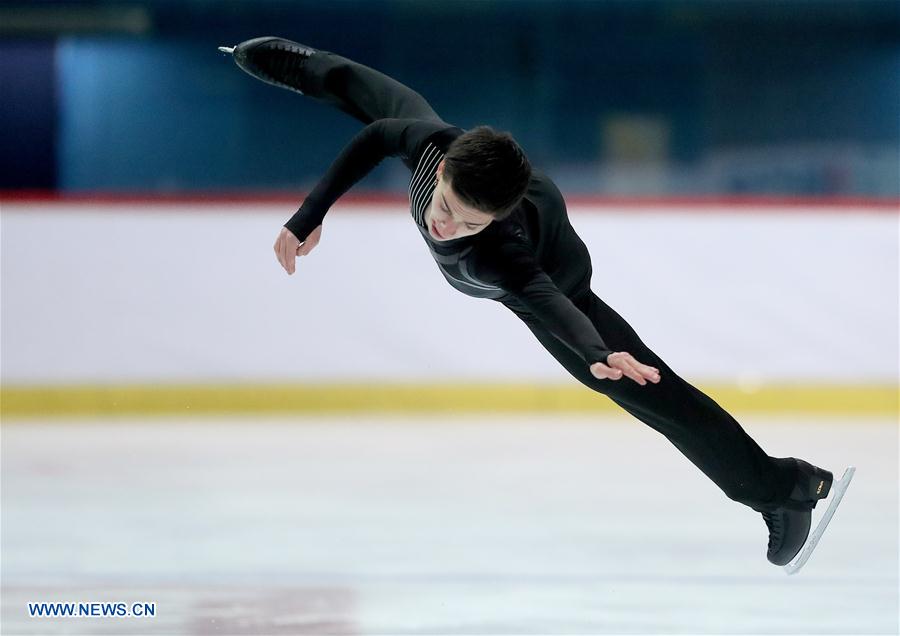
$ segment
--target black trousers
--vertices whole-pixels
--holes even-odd
[[[586,315],[612,350],[629,352],[640,362],[658,368],[662,377],[659,383],[642,386],[627,378],[616,381],[595,379],[583,359],[558,339],[542,324],[524,315],[519,315],[547,351],[575,378],[590,388],[607,396],[628,412],[663,435],[730,498],[759,510],[772,509],[787,500],[796,479],[792,461],[769,457],[740,426],[737,421],[709,397],[681,378],[642,341],[628,323],[589,289],[584,289],[570,297],[577,307]],[[306,95],[340,109],[365,123],[384,118],[413,118],[437,120],[441,119],[421,95],[384,74],[335,54],[323,51],[309,59],[303,90]],[[565,205],[557,192],[549,192],[534,199],[546,205]],[[590,258],[586,251],[572,254],[573,258]],[[547,189],[556,190],[551,181]]]

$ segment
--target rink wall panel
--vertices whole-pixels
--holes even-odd
[[[571,381],[520,322],[498,303],[467,298],[447,286],[402,204],[389,200],[338,204],[327,218],[320,246],[288,277],[277,264],[272,249],[275,235],[294,207],[281,201],[173,201],[157,203],[113,199],[106,202],[10,200],[2,203],[2,367],[4,392],[62,387],[221,386],[471,386],[496,384],[539,387],[568,386]],[[898,216],[891,206],[752,205],[593,204],[576,200],[570,203],[572,222],[589,247],[594,262],[593,290],[628,320],[651,348],[688,380],[750,392],[777,385],[840,387],[844,390],[880,390],[889,401],[898,376]]]

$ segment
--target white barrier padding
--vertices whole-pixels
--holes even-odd
[[[339,205],[327,216],[321,243],[289,278],[277,263],[271,245],[292,207],[272,204],[236,205],[108,204],[4,203],[2,213],[2,376],[5,383],[246,382],[345,381],[566,381],[567,376],[512,313],[496,302],[467,298],[445,283],[409,216],[401,207]],[[631,323],[648,345],[685,378],[748,384],[776,381],[894,382],[898,378],[898,217],[857,210],[704,209],[695,213],[652,208],[592,210],[573,206],[571,220],[593,254],[593,290]]]

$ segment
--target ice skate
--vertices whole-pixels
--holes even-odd
[[[789,575],[797,572],[806,562],[828,524],[847,487],[855,469],[849,467],[841,480],[833,486],[834,481],[832,473],[795,458],[797,473],[797,480],[789,498],[785,505],[770,511],[761,511],[769,531],[769,539],[767,557],[770,562],[776,565],[785,566],[785,570]],[[820,500],[827,498],[833,492],[828,508],[814,531],[810,534],[812,511]],[[799,558],[791,563],[799,553]]]
[[[221,52],[231,54],[239,67],[252,76],[272,85],[295,91],[302,94],[303,68],[307,59],[317,52],[313,48],[282,38],[268,36],[246,40],[233,47],[218,47]]]

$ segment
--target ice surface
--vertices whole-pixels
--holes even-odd
[[[898,633],[898,435],[896,422],[744,418],[743,425],[771,456],[800,456],[839,475],[848,464],[859,467],[853,485],[808,565],[794,578],[766,562],[766,527],[760,515],[729,500],[661,437],[637,421],[621,418],[537,416],[493,418],[213,419],[37,423],[4,423],[2,430],[2,634],[352,634]],[[156,601],[156,619],[36,619],[27,616],[28,601]]]

